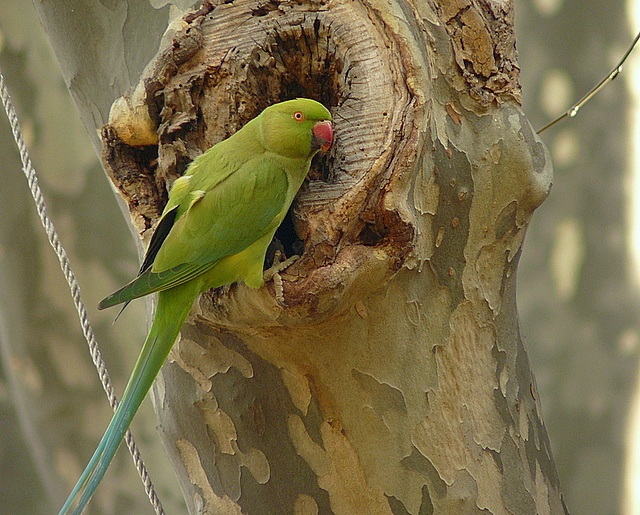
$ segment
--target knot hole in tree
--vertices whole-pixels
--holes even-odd
[[[393,175],[402,173],[415,154],[415,125],[410,122],[413,97],[406,83],[402,55],[384,23],[356,2],[333,2],[330,10],[324,2],[263,2],[241,1],[215,6],[206,3],[198,10],[185,15],[170,26],[156,59],[147,67],[138,87],[130,96],[119,101],[126,109],[113,109],[109,125],[105,130],[105,160],[110,166],[110,175],[127,200],[136,226],[142,234],[152,227],[165,202],[168,188],[198,154],[230,135],[272,103],[303,96],[320,101],[333,112],[336,139],[329,154],[316,156],[308,177],[276,237],[278,246],[289,256],[297,253],[303,257],[290,268],[284,284],[290,305],[304,305],[321,292],[343,287],[345,278],[358,268],[373,269],[376,283],[399,269],[413,239],[413,230],[394,207],[383,202]],[[121,128],[135,118],[136,144],[128,143]],[[145,127],[149,129],[149,138],[143,138]],[[138,173],[117,173],[133,169]]]

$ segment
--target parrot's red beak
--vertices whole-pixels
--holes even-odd
[[[333,129],[331,121],[320,121],[314,125],[312,130],[314,146],[318,147],[323,152],[327,152],[330,148],[332,144],[333,140]]]

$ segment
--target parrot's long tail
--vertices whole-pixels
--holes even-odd
[[[135,414],[154,381],[178,335],[180,329],[190,310],[193,301],[199,292],[194,290],[195,285],[187,283],[159,293],[156,311],[153,323],[129,380],[121,401],[98,446],[86,468],[58,515],[81,515],[103,477],[119,446]]]

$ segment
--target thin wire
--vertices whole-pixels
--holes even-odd
[[[566,112],[537,131],[537,134],[541,134],[544,131],[553,126],[562,120],[568,117],[575,117],[580,109],[596,94],[608,83],[614,80],[622,70],[622,66],[633,50],[640,39],[640,31],[636,36],[619,62],[602,80]]]
[[[32,165],[15,110],[8,93],[3,75],[0,69],[0,96],[16,143],[18,147],[24,173],[37,209],[38,215],[47,235],[48,240],[55,252],[68,285],[78,314],[83,334],[88,344],[91,356],[106,395],[113,410],[117,409],[118,401],[104,362],[101,356],[93,330],[90,324],[86,308],[81,298],[79,285],[71,268],[66,252],[59,240],[57,233],[51,220],[48,215],[43,195],[39,185],[35,170]],[[144,486],[147,496],[157,515],[165,515],[163,508],[131,432],[127,430],[125,440]]]

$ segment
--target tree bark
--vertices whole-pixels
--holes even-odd
[[[273,102],[297,96],[313,97],[331,108],[336,124],[336,142],[329,157],[319,158],[277,238],[286,255],[302,254],[282,275],[282,300],[273,282],[256,292],[238,284],[201,296],[153,390],[161,433],[192,513],[566,513],[526,353],[520,337],[515,299],[516,268],[528,222],[551,188],[550,157],[519,108],[520,97],[510,1],[406,2],[239,1],[214,6],[208,3],[174,23],[134,92],[115,103],[102,134],[107,171],[129,206],[135,227],[145,239],[162,209],[167,189],[197,154],[228,135]]]

